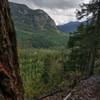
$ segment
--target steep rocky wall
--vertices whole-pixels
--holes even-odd
[[[18,59],[16,45],[16,37],[14,28],[11,18],[7,0],[0,0],[0,100],[23,100],[23,89],[21,80],[19,70]]]

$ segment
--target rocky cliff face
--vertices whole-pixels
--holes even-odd
[[[100,76],[95,76],[93,77],[92,77],[86,80],[81,81],[74,89],[70,94],[68,98],[66,97],[67,98],[63,100],[100,100]]]
[[[11,18],[8,5],[8,1],[6,0],[0,0],[0,100],[23,100],[23,91],[21,79],[19,74],[19,70],[18,59],[16,45],[16,37],[15,32]]]
[[[33,10],[29,8],[25,5],[21,4],[17,4],[13,3],[10,2],[10,5],[12,17],[14,21],[16,28],[19,29],[27,31],[33,31],[31,32],[38,30],[43,30],[48,29],[46,30],[51,29],[57,29],[56,25],[55,23],[53,19],[52,21],[52,19],[47,13],[42,10],[38,9],[37,10]]]
[[[55,23],[49,15],[45,12],[43,10],[37,9],[38,10],[34,10],[34,14],[35,12],[33,19],[33,23],[35,28],[38,29],[43,29],[41,30],[46,29],[57,29],[56,24]]]

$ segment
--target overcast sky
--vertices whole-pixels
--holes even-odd
[[[18,3],[25,4],[29,7],[33,9],[42,9],[48,13],[55,21],[57,25],[60,24],[62,24],[67,23],[71,21],[75,21],[76,20],[75,13],[77,7],[78,9],[80,3],[81,4],[83,2],[89,2],[89,0],[9,0],[9,1]]]

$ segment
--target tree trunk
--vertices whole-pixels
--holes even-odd
[[[89,56],[89,60],[87,68],[87,77],[89,77],[93,75],[94,73],[95,62],[96,54],[95,55],[96,52],[95,47],[93,47],[90,52]]]
[[[6,0],[0,0],[0,100],[19,100],[23,100],[23,90],[22,83],[19,71],[18,58],[17,54],[16,41],[16,37],[14,27],[11,19],[10,12],[8,5],[8,1]],[[2,99],[1,98],[2,96]]]

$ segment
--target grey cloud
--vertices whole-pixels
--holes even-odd
[[[39,7],[47,8],[54,9],[54,8],[57,9],[67,9],[76,8],[79,4],[80,3],[85,0],[9,0],[12,1],[21,3],[25,3],[25,2],[29,4],[29,5],[34,4]]]
[[[9,1],[18,3],[25,4],[29,7],[33,9],[42,9],[46,12],[55,20],[56,24],[63,24],[71,21],[75,21],[76,20],[75,15],[75,13],[74,13],[79,4],[85,1],[90,1],[88,0],[9,0]]]
[[[38,6],[42,7],[51,8],[65,9],[66,7],[67,9],[70,8],[68,9],[72,8],[76,8],[74,7],[78,6],[79,3],[83,1],[81,0],[30,0],[32,1]]]

